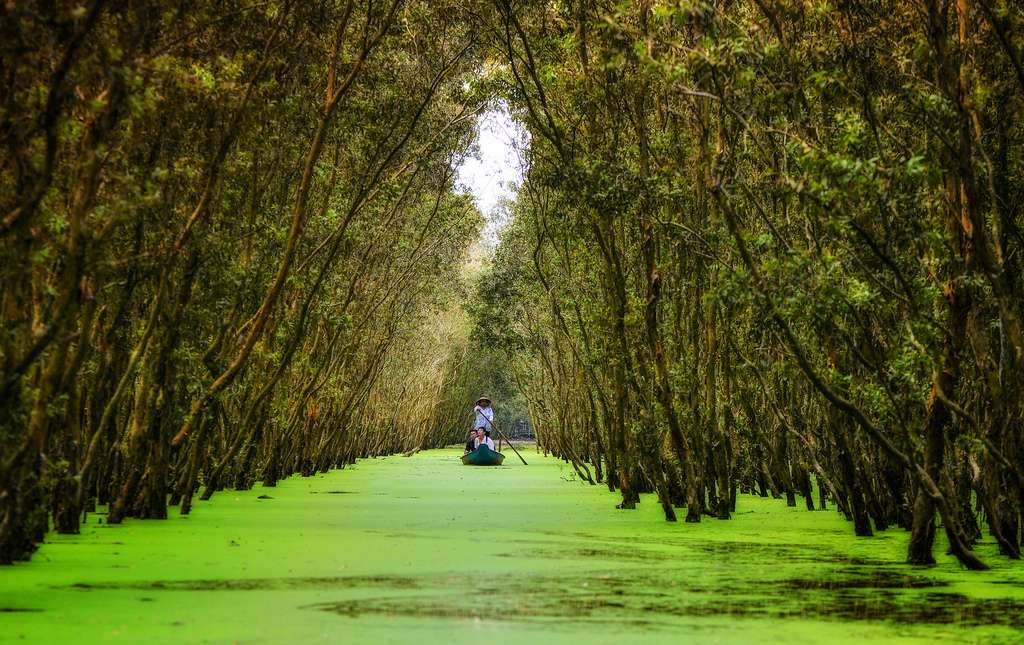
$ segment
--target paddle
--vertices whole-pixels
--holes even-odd
[[[493,422],[484,415],[479,415],[484,418],[491,427],[493,429],[500,435],[513,451],[520,459],[524,465],[528,465],[525,459],[521,455],[515,448],[510,440],[498,427],[493,424]],[[475,415],[475,409],[474,412]]]

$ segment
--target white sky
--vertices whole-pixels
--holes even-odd
[[[499,234],[512,216],[508,204],[513,201],[524,174],[524,154],[528,141],[528,135],[522,124],[514,120],[504,101],[477,117],[477,151],[465,158],[458,169],[457,187],[472,195],[477,207],[485,217],[486,224],[481,236],[481,242],[491,249],[497,245]]]

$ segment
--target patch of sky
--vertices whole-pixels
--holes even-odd
[[[470,194],[486,221],[480,241],[484,247],[496,248],[502,230],[511,219],[513,203],[524,176],[526,167],[526,152],[529,141],[529,135],[524,125],[515,119],[504,101],[497,101],[493,107],[483,112],[476,119],[476,140],[470,152],[463,160],[458,169],[456,188]]]

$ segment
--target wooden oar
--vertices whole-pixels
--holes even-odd
[[[493,422],[484,415],[479,415],[484,418],[491,427],[493,429],[499,433],[499,434],[509,446],[513,451],[520,459],[524,465],[528,465],[525,459],[521,455],[515,448],[510,440],[498,427],[493,424]]]

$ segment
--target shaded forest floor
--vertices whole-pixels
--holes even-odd
[[[0,570],[0,642],[446,642],[618,643],[625,642],[866,642],[1019,642],[1024,629],[1024,567],[994,556],[991,540],[978,547],[993,571],[968,574],[944,554],[936,568],[916,569],[902,565],[907,533],[894,529],[870,538],[858,538],[834,510],[813,512],[786,507],[784,501],[742,496],[734,519],[692,525],[664,523],[655,501],[645,497],[637,511],[618,512],[606,488],[581,486],[562,463],[528,452],[529,468],[510,455],[503,468],[469,468],[459,465],[457,450],[362,461],[345,470],[305,479],[293,476],[275,488],[223,493],[196,506],[191,516],[106,526],[102,514],[90,516],[81,536],[50,536],[31,562]]]

